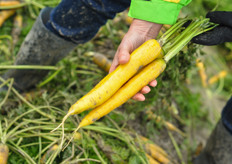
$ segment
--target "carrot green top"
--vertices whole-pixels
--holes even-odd
[[[152,22],[160,24],[169,24],[171,25],[175,23],[182,7],[185,6],[191,2],[191,0],[131,0],[131,3],[129,12],[129,16],[135,18]]]

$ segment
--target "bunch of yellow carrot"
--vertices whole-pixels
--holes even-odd
[[[138,48],[131,54],[129,62],[126,64],[118,66],[114,71],[109,74],[104,78],[88,93],[71,106],[67,114],[63,119],[62,123],[57,127],[64,126],[64,121],[71,115],[78,114],[89,109],[93,109],[88,115],[83,118],[76,131],[81,127],[89,125],[107,114],[124,103],[139,91],[151,81],[155,79],[164,71],[166,67],[166,63],[172,58],[195,36],[205,31],[214,28],[209,26],[211,25],[208,19],[200,19],[192,20],[191,24],[187,28],[180,32],[180,28],[181,29],[184,23],[190,20],[188,19],[183,19],[171,27],[158,41],[154,39],[149,40],[143,44]]]

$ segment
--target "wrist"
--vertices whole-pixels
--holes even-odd
[[[146,38],[146,40],[151,39],[155,39],[159,32],[162,26],[162,24],[159,24],[143,20],[137,19],[135,19],[133,20],[128,32],[132,32],[133,33],[135,32],[140,35]]]

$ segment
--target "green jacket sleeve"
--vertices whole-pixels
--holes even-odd
[[[169,24],[171,25],[175,23],[182,7],[187,5],[187,4],[191,2],[191,0],[131,0],[131,3],[129,12],[129,16],[135,18],[152,22],[160,24]]]

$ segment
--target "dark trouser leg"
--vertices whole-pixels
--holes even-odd
[[[194,160],[194,164],[232,164],[232,96],[231,98],[226,105],[223,110],[222,115],[222,119],[219,121],[214,130],[210,136],[204,149],[202,153]]]
[[[76,45],[80,43],[84,43],[91,39],[96,34],[100,27],[106,23],[107,19],[113,18],[117,13],[122,11],[128,7],[130,2],[126,0],[63,0],[55,9],[47,8],[42,10],[33,27],[25,39],[17,55],[15,65],[54,65],[60,60],[68,54]],[[47,75],[48,71],[43,70],[10,70],[3,76],[5,79],[10,78],[14,78],[14,87],[22,91],[28,89],[38,83],[43,77]]]
[[[101,26],[105,24],[108,19],[113,19],[117,13],[121,12],[128,8],[131,0],[77,0],[79,1],[71,0],[64,0],[55,8],[54,8],[50,15],[50,21],[46,25],[46,27],[59,36],[72,41],[76,43],[84,43],[88,41],[93,38]]]

